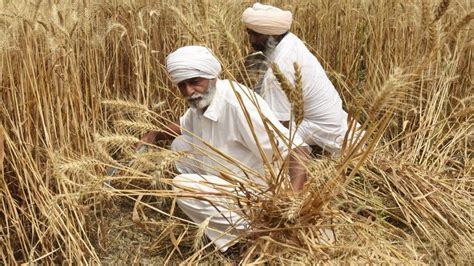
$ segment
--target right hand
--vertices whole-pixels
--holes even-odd
[[[147,133],[146,133],[136,145],[135,143],[135,150],[139,150],[141,146],[145,145],[146,144],[150,144],[154,145],[155,143],[156,137],[158,133],[159,132],[151,131]]]

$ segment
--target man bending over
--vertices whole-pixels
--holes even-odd
[[[298,136],[294,136],[291,147],[288,143],[290,132],[278,120],[263,99],[252,91],[242,85],[230,80],[222,80],[218,78],[222,66],[207,48],[199,46],[186,46],[175,51],[167,57],[166,67],[172,81],[178,88],[190,107],[180,119],[179,123],[171,124],[167,133],[151,132],[144,136],[143,141],[153,143],[157,140],[180,134],[171,145],[173,151],[185,151],[189,156],[176,164],[178,172],[182,173],[173,179],[173,186],[175,190],[184,192],[182,197],[178,197],[177,204],[189,218],[199,225],[208,218],[210,223],[205,233],[222,252],[234,243],[240,231],[246,229],[247,222],[241,217],[241,212],[236,203],[221,195],[223,189],[231,193],[238,193],[235,186],[222,177],[223,172],[242,180],[244,184],[253,184],[267,187],[265,165],[274,166],[277,173],[284,159],[289,156],[289,172],[290,182],[295,193],[301,190],[306,179],[306,171],[304,165],[307,147]],[[289,146],[294,150],[290,155]]]

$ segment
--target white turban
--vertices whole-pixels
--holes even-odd
[[[185,46],[168,55],[166,64],[167,70],[173,83],[177,84],[182,81],[188,79],[198,77],[209,79],[217,78],[221,71],[221,66],[219,62],[208,48],[200,46]]]
[[[255,3],[252,7],[245,10],[242,15],[242,20],[246,25],[246,27],[258,33],[268,35],[280,35],[286,32],[290,29],[292,22],[292,13],[289,11],[285,11],[270,5],[264,5],[259,3]]]

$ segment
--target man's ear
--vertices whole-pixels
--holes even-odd
[[[218,78],[213,78],[215,79],[211,79],[209,82],[214,86],[216,85],[217,79]]]

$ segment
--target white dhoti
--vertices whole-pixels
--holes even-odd
[[[187,216],[195,223],[200,224],[209,219],[206,235],[217,247],[222,252],[226,251],[229,246],[233,245],[238,237],[240,231],[246,229],[247,223],[243,220],[239,214],[239,208],[232,200],[220,194],[224,191],[233,191],[232,187],[228,182],[217,176],[196,174],[199,171],[190,159],[184,159],[176,163],[177,170],[182,173],[173,179],[173,190],[182,191],[188,194],[195,194],[195,197],[179,197],[177,200],[178,205]],[[172,142],[171,149],[174,151],[192,151],[191,145],[187,143],[184,136],[180,136]]]

